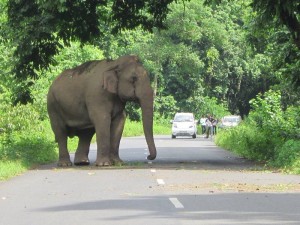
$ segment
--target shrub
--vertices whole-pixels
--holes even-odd
[[[272,151],[272,147],[266,137],[265,134],[258,129],[254,126],[250,126],[244,123],[239,126],[225,130],[221,130],[217,135],[216,140],[216,144],[224,148],[232,151],[240,155],[249,159],[255,159],[259,161],[263,161],[268,159],[270,154]]]
[[[18,105],[14,107],[8,106],[2,106],[1,108],[0,127],[2,132],[0,134],[0,172],[1,170],[0,179],[8,178],[22,172],[36,164],[43,164],[51,162],[57,159],[57,150],[55,142],[53,140],[53,135],[48,120],[43,121],[39,120],[39,115],[31,104],[25,105]]]
[[[248,117],[237,127],[219,132],[216,138],[216,143],[221,146],[247,158],[261,161],[265,161],[267,165],[275,166],[296,173],[300,173],[300,143],[299,139],[300,135],[300,107],[292,106],[288,107],[285,111],[281,108],[281,95],[277,92],[271,90],[263,95],[258,95],[256,99],[252,100],[251,104],[253,108]]]
[[[19,132],[24,131],[28,131],[32,128],[36,127],[38,125],[39,121],[39,115],[30,104],[26,105],[18,105],[14,107],[7,105],[2,105],[0,109],[1,114],[0,121],[0,127],[1,131],[0,138],[0,143],[5,144],[7,145],[12,143],[13,141],[14,136]]]
[[[288,140],[281,146],[276,148],[276,152],[275,156],[274,161],[270,163],[270,165],[283,168],[284,170],[293,172],[294,173],[300,174],[300,140]]]

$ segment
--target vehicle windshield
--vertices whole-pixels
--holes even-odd
[[[231,117],[226,117],[228,118],[225,118],[224,117],[223,122],[239,122],[239,118]]]
[[[174,122],[191,122],[193,121],[193,117],[190,115],[176,115],[174,119]]]

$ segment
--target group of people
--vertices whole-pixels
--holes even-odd
[[[201,117],[199,122],[200,122],[202,130],[202,134],[206,134],[206,137],[204,138],[209,138],[209,136],[210,134],[215,135],[217,134],[217,126],[218,120],[214,118],[209,114],[206,116],[204,115]]]

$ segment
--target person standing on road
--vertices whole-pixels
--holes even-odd
[[[209,115],[208,114],[206,121],[206,138],[209,138],[209,134],[211,133],[212,124],[212,120],[213,118]]]
[[[202,130],[202,135],[205,134],[206,130],[206,119],[207,119],[203,114],[202,117],[200,119],[200,123]]]
[[[212,134],[215,135],[217,134],[217,127],[218,119],[214,118],[212,118]]]

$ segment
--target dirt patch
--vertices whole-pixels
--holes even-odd
[[[300,192],[300,184],[275,184],[261,185],[242,183],[225,183],[227,184],[219,183],[203,183],[199,184],[182,184],[159,186],[166,191],[193,191],[197,192],[198,191],[207,191],[211,193],[220,192],[245,192],[249,193],[254,192],[259,193],[259,192],[263,193],[267,192],[274,193],[296,192]]]

